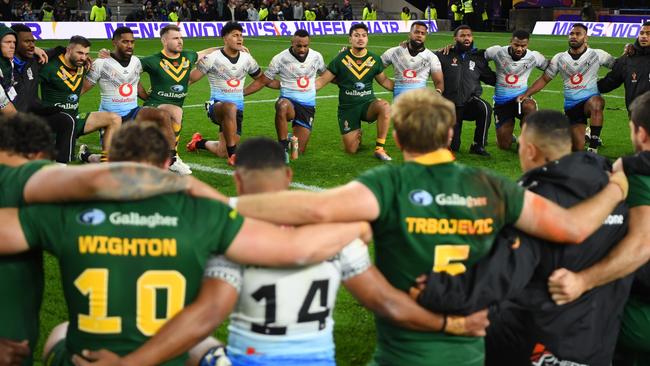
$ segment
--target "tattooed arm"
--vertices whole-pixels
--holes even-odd
[[[34,174],[28,181],[24,189],[24,199],[26,203],[92,200],[137,200],[160,194],[184,191],[196,196],[225,200],[224,196],[197,179],[182,177],[153,166],[135,163],[108,163],[75,167],[57,167],[45,168]]]

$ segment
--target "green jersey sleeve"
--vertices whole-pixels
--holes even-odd
[[[23,192],[26,184],[30,177],[43,167],[51,164],[51,162],[46,160],[37,160],[35,161],[31,161],[16,168],[2,167],[0,170],[0,179],[3,180],[2,190],[0,190],[0,207],[15,207],[25,205]],[[1,179],[5,176],[6,174],[6,179]]]
[[[153,56],[149,56],[141,58],[141,63],[143,71],[144,72],[148,73],[152,72],[153,69],[156,61],[156,58],[154,54]]]
[[[63,218],[63,206],[50,204],[37,204],[27,206],[20,208],[18,214],[20,224],[28,244],[30,248],[41,248],[49,251],[56,255],[57,251],[53,244],[57,238],[61,238],[63,234],[62,229],[64,225]]]
[[[326,69],[328,70],[335,75],[338,75],[340,72],[339,65],[341,65],[340,59],[343,52],[340,53],[331,60]]]
[[[629,207],[633,207],[645,205],[650,205],[650,176],[642,175],[628,175],[629,189],[629,193],[626,202],[628,203]]]
[[[525,189],[517,184],[517,183],[507,178],[499,176],[495,174],[489,174],[495,185],[497,192],[501,194],[502,201],[505,205],[504,218],[506,224],[514,224],[519,218],[523,210]]]
[[[225,204],[211,200],[201,200],[197,206],[198,212],[202,212],[209,222],[205,227],[204,235],[205,237],[204,242],[208,244],[208,250],[213,253],[220,254],[224,254],[230,246],[232,242],[239,232],[244,220],[242,216]]]
[[[367,171],[357,178],[356,180],[371,190],[378,202],[380,210],[378,221],[386,218],[391,208],[394,207],[394,201],[397,196],[395,188],[394,177],[395,168],[389,165],[381,166]]]

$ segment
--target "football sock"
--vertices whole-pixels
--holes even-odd
[[[377,138],[376,141],[375,146],[375,150],[378,150],[383,149],[384,145],[386,141],[385,137],[384,139]]]
[[[196,143],[196,148],[199,149],[206,149],[206,144],[208,140],[204,139],[202,139]]]
[[[591,126],[591,136],[592,138],[597,137],[599,137],[602,130],[602,126]]]
[[[238,146],[234,145],[232,146],[228,146],[226,147],[228,156],[229,157],[235,154],[236,148]]]
[[[287,152],[289,149],[289,140],[287,139],[281,139],[283,140],[279,140],[279,142],[283,147]]]
[[[88,160],[91,154],[90,151],[83,152],[85,153],[80,154],[80,158],[82,162],[86,163],[90,162]]]
[[[175,137],[175,148],[177,147],[180,139],[181,125],[180,123],[172,123],[172,127]]]
[[[102,151],[100,155],[100,162],[107,162],[108,160],[107,153],[106,151]]]

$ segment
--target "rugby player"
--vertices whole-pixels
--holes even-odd
[[[630,137],[637,156],[627,157],[617,161],[614,165],[615,171],[624,169],[630,180],[630,193],[627,199],[630,210],[629,229],[625,238],[602,260],[589,268],[576,272],[563,268],[557,270],[549,277],[549,290],[553,299],[559,306],[576,300],[584,293],[634,272],[640,267],[646,265],[637,274],[631,295],[624,312],[619,339],[619,344],[629,357],[642,356],[637,362],[648,362],[650,358],[650,302],[647,297],[650,279],[647,263],[650,258],[650,228],[647,223],[650,219],[650,152],[650,91],[635,99],[630,106]]]
[[[310,48],[310,36],[306,30],[300,29],[295,32],[291,40],[291,46],[273,57],[266,71],[244,90],[244,96],[255,92],[265,85],[271,85],[276,76],[279,76],[280,86],[280,96],[275,105],[275,124],[278,140],[288,153],[290,150],[287,122],[292,122],[292,135],[297,138],[299,154],[304,154],[310,137],[315,115],[316,99],[316,77],[324,72],[326,68],[322,55],[317,51]]]
[[[600,136],[603,124],[603,113],[605,102],[597,89],[598,71],[601,65],[611,69],[615,61],[614,57],[602,50],[588,47],[587,27],[579,22],[572,26],[569,35],[569,50],[556,54],[551,60],[543,75],[534,82],[528,90],[517,98],[517,102],[522,102],[536,93],[543,88],[559,73],[564,83],[564,111],[572,124],[573,144],[573,150],[583,150],[585,145],[587,121],[589,117],[590,123],[590,130],[588,151],[597,152],[599,147],[602,143]]]
[[[176,137],[176,143],[172,150],[177,151],[177,147],[182,125],[183,111],[182,107],[189,88],[191,71],[197,61],[217,48],[210,48],[197,52],[189,50],[183,50],[183,41],[181,31],[177,25],[168,24],[159,31],[163,48],[160,52],[141,59],[142,71],[149,74],[151,87],[148,93],[139,83],[138,90],[138,96],[145,101],[143,106],[155,107],[165,110],[170,113],[174,122],[173,126]],[[192,173],[190,168],[177,154],[170,169],[181,175],[188,175]]]
[[[182,194],[168,194],[142,200],[121,202],[110,201],[60,205],[37,205],[16,209],[1,209],[0,214],[3,224],[0,230],[0,253],[15,254],[32,249],[46,249],[59,258],[70,323],[65,342],[48,342],[47,365],[69,364],[70,356],[84,349],[106,347],[120,355],[134,350],[197,295],[205,262],[210,254],[225,254],[228,258],[242,263],[289,266],[319,262],[333,255],[358,236],[368,239],[369,227],[365,222],[304,226],[290,231],[253,219],[244,219],[225,205],[212,200],[192,198]],[[169,164],[168,145],[158,126],[143,124],[128,124],[116,134],[116,143],[109,153],[109,160],[129,159],[144,162],[163,169]],[[167,307],[157,300],[157,289],[165,289]],[[181,364],[178,358],[170,365]]]
[[[425,44],[428,27],[423,21],[416,21],[412,23],[409,35],[409,40],[405,47],[399,46],[391,48],[384,52],[381,57],[384,68],[392,64],[394,68],[394,73],[395,77],[393,95],[394,100],[400,94],[405,91],[414,89],[425,88],[428,79],[430,76],[436,90],[441,94],[444,89],[444,81],[441,64],[437,56],[431,51],[426,48]]]
[[[534,99],[528,98],[519,102],[517,97],[525,92],[528,86],[528,78],[535,67],[543,71],[548,67],[548,60],[539,52],[528,49],[530,35],[527,31],[515,30],[512,34],[510,46],[493,46],[486,49],[485,58],[494,62],[497,78],[494,95],[494,104],[495,124],[498,148],[509,149],[516,140],[513,134],[516,117],[523,121],[526,116],[537,109],[537,105]]]
[[[121,125],[121,119],[119,115],[109,112],[94,112],[78,114],[80,93],[83,87],[83,81],[87,71],[84,64],[89,60],[88,56],[91,44],[87,39],[81,36],[73,36],[64,52],[51,59],[40,71],[39,76],[42,102],[46,106],[56,107],[71,117],[75,119],[74,134],[75,139],[81,136],[104,128],[104,134],[102,140],[103,150],[107,151],[110,147],[110,143],[114,133]],[[104,154],[91,157],[94,161],[100,161]]]
[[[207,114],[211,121],[220,126],[219,141],[209,141],[203,138],[200,133],[195,133],[186,147],[189,152],[198,149],[205,149],[220,157],[226,157],[229,165],[234,165],[236,147],[241,137],[244,105],[243,99],[244,83],[247,74],[256,79],[261,76],[261,70],[257,63],[248,52],[242,52],[243,40],[243,27],[238,22],[227,22],[220,31],[224,42],[224,47],[211,53],[197,63],[197,67],[192,73],[193,82],[198,80],[207,74],[209,80],[211,92],[210,101],[206,104]]]
[[[394,323],[412,329],[431,332],[444,331],[454,334],[480,335],[485,322],[480,318],[487,312],[479,312],[463,320],[456,317],[447,318],[429,313],[414,304],[406,294],[392,287],[371,263],[367,247],[358,239],[344,247],[340,253],[324,262],[305,267],[275,269],[256,266],[242,266],[221,256],[215,257],[207,262],[200,298],[165,326],[142,348],[121,360],[121,365],[156,365],[184,351],[213,331],[234,308],[229,327],[228,356],[235,365],[335,365],[332,314],[340,282],[365,306]],[[288,190],[293,172],[286,165],[285,155],[282,146],[266,138],[251,138],[238,147],[234,180],[239,195]],[[114,357],[105,352],[86,353],[92,359],[106,360]]]
[[[343,222],[360,219],[371,221],[374,230],[377,267],[394,287],[407,291],[417,276],[432,269],[460,274],[488,252],[498,231],[506,224],[511,224],[525,232],[553,241],[579,243],[598,228],[612,210],[626,195],[626,181],[622,173],[614,174],[609,183],[598,195],[569,209],[564,209],[542,197],[524,189],[513,182],[480,169],[457,164],[448,148],[455,119],[454,105],[432,90],[407,91],[397,99],[392,111],[395,141],[402,150],[406,163],[402,165],[388,165],[369,170],[356,181],[322,192],[301,192],[297,191],[250,195],[230,199],[230,205],[248,217],[262,218],[277,223],[296,225],[312,222]],[[483,340],[474,338],[450,338],[438,333],[418,333],[396,326],[377,318],[378,345],[374,360],[376,364],[389,365],[478,365],[483,363]]]
[[[351,26],[349,33],[349,40],[351,47],[345,49],[336,56],[329,64],[326,71],[317,79],[316,86],[317,90],[335,79],[339,89],[338,123],[345,151],[349,153],[356,153],[361,143],[362,132],[361,127],[361,121],[377,122],[377,136],[375,142],[374,156],[378,159],[384,161],[392,160],[385,150],[384,146],[387,137],[390,121],[390,106],[388,102],[375,97],[373,87],[373,79],[385,88],[392,91],[394,83],[383,72],[384,67],[381,58],[367,49],[368,39],[368,30],[366,24],[358,23]]]

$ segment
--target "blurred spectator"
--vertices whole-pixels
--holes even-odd
[[[592,22],[596,21],[596,15],[592,5],[590,1],[585,1],[580,14],[582,21],[588,22]]]
[[[314,8],[310,9],[305,10],[305,19],[308,21],[312,21],[316,20],[316,9]]]
[[[248,21],[257,21],[261,18],[260,17],[258,10],[255,7],[253,3],[249,3],[247,11],[247,17]]]
[[[2,20],[7,21],[12,20],[13,16],[12,12],[13,4],[13,0],[0,0],[0,20]]]
[[[352,7],[349,0],[344,0],[344,4],[342,10],[343,21],[344,20],[353,20],[353,12]]]
[[[262,3],[260,6],[259,16],[259,20],[261,21],[265,21],[268,20],[269,12],[268,8],[267,8],[266,4]]]
[[[33,11],[31,7],[31,4],[29,0],[25,0],[17,10],[17,17],[19,20],[28,21],[35,21],[38,19],[37,18]]]
[[[279,5],[273,5],[271,11],[269,14],[267,20],[270,21],[278,21],[279,19],[278,15],[281,11],[281,9]]]
[[[376,11],[374,3],[367,2],[363,10],[362,16],[362,20],[377,20],[377,11]]]
[[[228,0],[227,6],[224,9],[224,11],[222,19],[224,21],[236,21],[237,19],[237,10],[236,1],[234,0]]]
[[[163,1],[159,1],[155,7],[154,10],[154,17],[155,21],[167,21],[168,19],[168,13],[167,9],[164,4]]]
[[[39,19],[40,17],[40,21],[47,22],[55,21],[54,20],[54,9],[51,5],[47,3],[43,3],[40,14]]]
[[[167,7],[170,13],[174,10],[180,8],[181,5],[179,1],[177,0],[172,0],[168,3]]]
[[[438,18],[437,11],[437,10],[434,3],[432,2],[430,2],[428,7],[425,9],[424,18],[424,19],[429,20],[435,20]]]
[[[208,21],[209,15],[206,0],[200,0],[200,2],[198,6],[198,12],[197,16],[199,21]]]
[[[334,3],[331,8],[327,18],[330,20],[340,20],[341,18],[341,13],[339,7],[337,3]]]
[[[108,2],[108,0],[102,0],[103,2],[103,4],[106,10],[106,21],[111,21],[112,19],[112,10],[109,5]]]
[[[180,7],[178,11],[178,15],[179,21],[191,21],[192,19],[192,14],[191,10],[188,6],[188,2],[184,1],[182,5]]]
[[[168,20],[172,22],[177,22],[179,21],[178,8],[174,8],[169,12],[168,16]]]
[[[329,15],[329,8],[328,10],[326,6],[324,3],[318,5],[317,14],[317,20],[318,20],[322,21],[327,20],[327,16]]]
[[[54,9],[54,20],[57,21],[68,21],[70,18],[70,11],[66,6],[65,0],[59,0]]]
[[[106,21],[107,17],[107,13],[103,3],[102,4],[102,0],[96,0],[95,5],[92,7],[89,20],[92,21],[98,22],[102,22]]]
[[[404,6],[400,15],[401,20],[405,21],[410,20],[411,20],[411,16],[412,16],[409,8]]]
[[[247,21],[248,19],[248,12],[247,5],[245,4],[240,4],[236,11],[236,20],[240,22],[243,21]]]
[[[304,18],[304,9],[302,1],[294,1],[293,8],[293,19],[297,21],[305,19]]]

